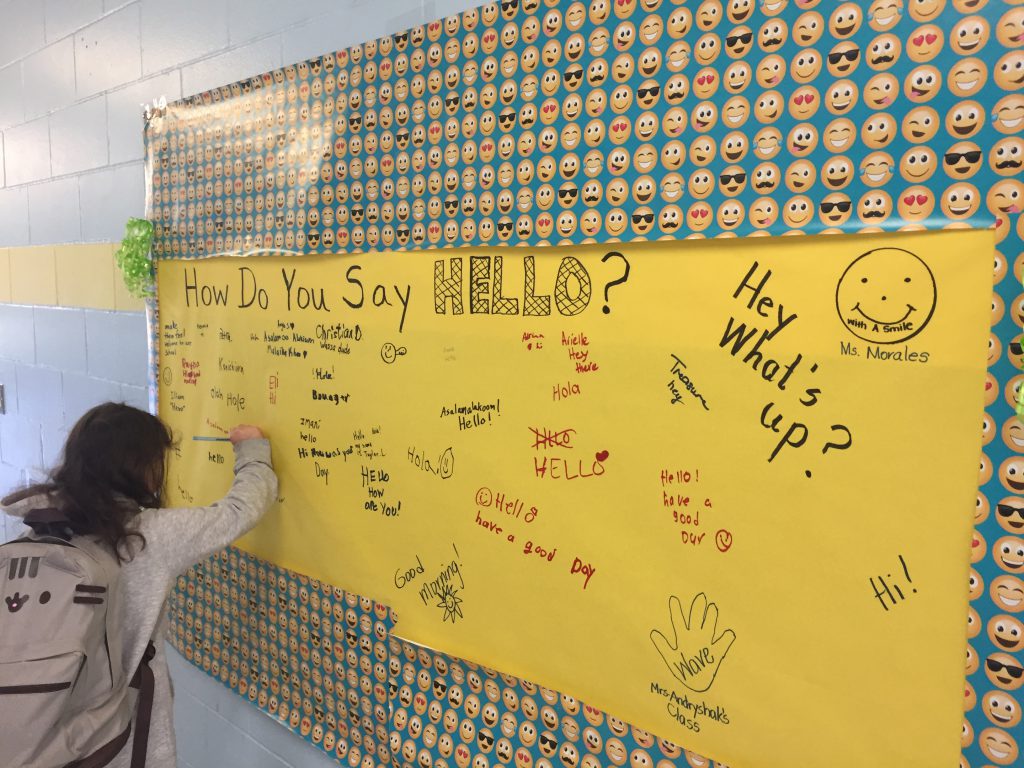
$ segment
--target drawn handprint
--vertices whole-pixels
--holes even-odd
[[[718,609],[715,603],[709,603],[705,594],[700,592],[691,602],[688,618],[684,616],[679,597],[673,596],[668,600],[673,637],[671,643],[659,629],[652,630],[651,639],[672,674],[685,686],[695,692],[706,692],[713,683],[720,666],[736,637],[730,628],[715,637],[718,615]]]

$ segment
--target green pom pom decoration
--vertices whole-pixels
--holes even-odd
[[[115,255],[117,265],[121,269],[126,288],[131,295],[137,298],[142,298],[155,296],[153,264],[149,254],[153,238],[154,229],[152,223],[146,219],[130,218],[126,225],[126,233]]]

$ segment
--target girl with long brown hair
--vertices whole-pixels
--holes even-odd
[[[257,427],[241,424],[230,431],[229,438],[235,450],[234,480],[225,497],[206,507],[164,508],[162,502],[167,452],[173,447],[171,432],[157,417],[124,404],[104,403],[85,413],[68,434],[61,461],[45,481],[12,493],[1,501],[5,513],[32,520],[36,533],[71,539],[81,536],[104,548],[121,564],[118,583],[123,672],[130,678],[140,664],[151,640],[156,652],[150,663],[156,680],[146,755],[148,768],[172,768],[176,765],[171,694],[163,643],[164,603],[180,573],[225,546],[254,526],[277,497],[277,479],[272,467],[269,443]],[[129,765],[131,746],[130,741],[108,765],[118,768]],[[0,763],[4,763],[3,747],[0,743]]]

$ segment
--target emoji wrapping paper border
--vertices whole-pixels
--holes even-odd
[[[993,225],[997,240],[984,435],[972,557],[962,765],[1013,764],[1024,697],[1019,696],[1024,599],[1024,489],[1011,485],[1024,466],[1014,413],[1024,354],[1017,345],[1024,319],[1021,164],[1024,159],[1024,4],[1015,0],[878,0],[868,3],[595,0],[589,4],[506,0],[155,108],[147,114],[148,211],[156,226],[156,258],[196,258],[219,253],[413,250],[494,244],[536,245],[686,237],[806,234]],[[366,768],[394,760],[410,765],[547,768],[558,759],[567,767],[701,765],[701,758],[548,689],[394,639],[387,609],[230,549],[189,572],[172,596],[172,641],[186,657],[340,761]],[[344,616],[343,643],[333,637],[339,605]],[[158,308],[150,302],[151,350]]]

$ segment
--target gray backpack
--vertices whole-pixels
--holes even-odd
[[[132,765],[140,758],[144,762],[152,693],[152,673],[145,662],[131,681],[121,667],[122,649],[117,623],[122,618],[119,600],[119,563],[108,550],[85,536],[72,536],[57,510],[34,510],[25,520],[37,533],[0,546],[0,764],[6,767],[27,766],[34,768],[97,768],[110,762],[128,742],[137,701],[139,706]]]

